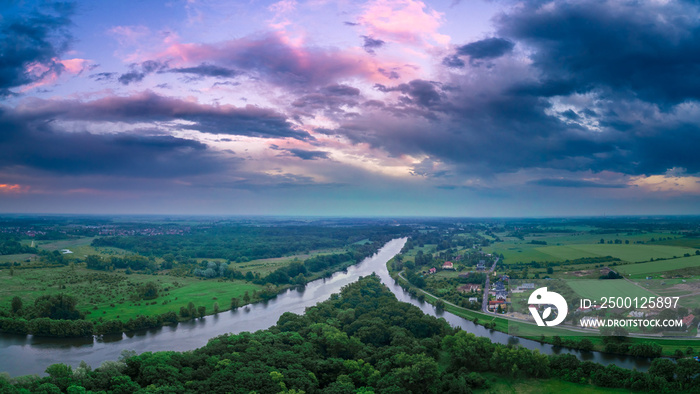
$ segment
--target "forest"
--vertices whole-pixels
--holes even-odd
[[[201,225],[192,228],[190,233],[186,236],[170,234],[162,234],[150,236],[111,236],[93,239],[92,246],[105,246],[116,247],[138,253],[145,256],[161,256],[174,253],[176,260],[184,260],[188,258],[220,258],[236,262],[275,257],[318,249],[341,247],[368,238],[391,235],[398,236],[411,230],[406,227],[400,226],[313,226],[286,225],[266,226],[222,225],[205,226]]]
[[[286,312],[272,328],[252,333],[218,336],[202,348],[182,353],[172,351],[136,354],[125,352],[118,361],[107,361],[95,369],[83,364],[76,368],[61,363],[48,366],[45,377],[28,376],[17,378],[0,377],[0,393],[40,392],[51,393],[112,392],[116,393],[153,392],[185,393],[190,392],[235,393],[466,393],[490,387],[492,376],[564,380],[578,385],[660,392],[697,392],[700,388],[700,364],[692,360],[679,360],[676,364],[667,359],[655,359],[648,373],[580,361],[572,355],[546,355],[514,345],[501,345],[449,326],[444,320],[425,315],[415,306],[399,302],[377,277],[369,276],[349,285],[330,299],[311,308],[303,316]]]

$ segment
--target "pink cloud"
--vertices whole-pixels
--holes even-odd
[[[77,58],[72,59],[58,60],[58,61],[64,68],[64,70],[72,74],[78,74],[88,68],[91,62],[86,59]]]
[[[251,36],[215,44],[173,43],[155,57],[164,60],[171,60],[170,64],[193,65],[204,63],[212,63],[222,66],[231,67],[277,85],[294,86],[317,86],[336,82],[345,78],[359,77],[375,82],[391,80],[382,70],[397,69],[404,64],[380,62],[367,54],[359,48],[351,48],[342,50],[334,48],[324,48],[306,45],[302,40],[292,40],[281,31],[258,36]]]
[[[442,45],[448,45],[450,37],[436,32],[442,23],[442,13],[428,9],[424,2],[413,0],[376,0],[370,2],[365,8],[364,12],[359,18],[359,22],[366,28],[369,35],[375,37],[398,43],[423,47],[432,46],[429,41]]]
[[[2,194],[9,193],[24,193],[29,192],[29,186],[25,186],[18,184],[0,184],[0,193],[4,193]]]
[[[33,82],[22,87],[19,91],[24,92],[43,86],[47,86],[57,82],[62,73],[66,73],[75,75],[79,74],[90,66],[91,62],[86,59],[75,58],[62,60],[57,58],[52,58],[47,63],[37,62],[31,63],[26,66],[25,73],[30,76]]]

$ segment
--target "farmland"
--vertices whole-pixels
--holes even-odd
[[[647,297],[656,296],[655,294],[627,281],[621,280],[570,280],[565,282],[581,297],[592,300],[600,300],[600,297],[608,297],[612,296],[617,297]]]
[[[645,263],[621,266],[619,269],[623,273],[634,276],[643,276],[645,275],[662,273],[691,267],[700,267],[700,256],[694,255],[696,256],[678,258],[669,260],[663,260]]]
[[[687,253],[695,253],[694,249],[679,246],[659,245],[633,244],[571,244],[547,246],[542,246],[520,243],[504,243],[487,249],[488,251],[503,254],[505,263],[510,264],[535,262],[556,262],[591,257],[602,257],[609,256],[630,262],[643,262],[652,259],[680,257]]]

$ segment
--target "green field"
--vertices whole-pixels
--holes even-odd
[[[658,244],[686,247],[691,248],[700,249],[700,237],[687,237],[682,238],[677,238],[670,240],[658,241],[654,243]]]
[[[345,250],[338,248],[334,249],[328,249],[315,251],[305,254],[300,254],[289,256],[274,258],[260,259],[252,260],[248,262],[231,264],[231,268],[245,272],[250,271],[264,276],[272,272],[281,267],[286,266],[293,262],[302,262],[307,259],[314,256],[340,253],[344,253]],[[216,261],[225,261],[222,259],[198,259],[199,261],[203,260]]]
[[[8,255],[0,255],[0,263],[4,263],[8,262],[12,263],[16,262],[21,263],[36,256],[35,254],[12,254]]]
[[[55,250],[68,249],[77,248],[75,247],[89,245],[95,237],[87,237],[83,238],[53,241],[48,242],[44,241],[37,241],[35,246],[51,251]]]
[[[37,297],[47,294],[67,293],[78,298],[78,310],[91,313],[86,316],[86,320],[98,320],[101,316],[104,320],[119,319],[125,321],[138,315],[155,315],[171,311],[178,312],[181,307],[186,307],[191,300],[196,306],[205,306],[208,313],[212,313],[214,302],[218,302],[221,310],[229,309],[231,298],[235,297],[241,299],[246,291],[261,290],[261,286],[242,281],[221,281],[214,279],[205,280],[191,277],[176,277],[168,275],[147,275],[135,274],[127,275],[121,272],[108,272],[89,270],[78,267],[63,267],[48,269],[26,269],[14,271],[14,276],[10,276],[9,269],[0,270],[0,308],[9,308],[10,300],[15,296],[21,297],[25,305],[31,305]],[[148,281],[154,281],[162,291],[156,299],[147,301],[131,301],[131,297],[135,292],[136,287]]]
[[[666,272],[691,267],[700,267],[700,256],[691,256],[668,260],[657,261],[645,263],[620,266],[619,270],[624,273],[630,275],[643,275]]]
[[[594,300],[598,300],[602,297],[645,297],[655,296],[655,294],[631,283],[624,280],[570,280],[565,282],[582,298]]]
[[[521,262],[528,263],[532,261],[541,262],[549,261],[558,262],[590,257],[602,257],[609,256],[630,262],[643,262],[651,259],[679,257],[687,253],[694,254],[696,250],[678,246],[635,244],[576,244],[545,246],[522,243],[501,243],[484,249],[490,252],[503,253],[505,264],[513,264]]]

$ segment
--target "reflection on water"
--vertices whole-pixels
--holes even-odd
[[[650,360],[557,348],[487,329],[465,319],[444,311],[436,312],[432,305],[418,300],[406,292],[390,277],[385,263],[400,251],[407,239],[396,239],[387,243],[378,253],[343,271],[309,283],[305,286],[291,288],[272,299],[233,310],[171,326],[97,338],[39,338],[7,334],[0,335],[0,371],[6,371],[15,376],[37,373],[41,374],[51,364],[62,362],[76,367],[82,359],[95,368],[104,360],[117,360],[122,350],[134,350],[138,352],[171,350],[182,351],[194,349],[205,345],[208,339],[227,333],[252,332],[273,326],[284,312],[304,313],[305,309],[329,298],[331,294],[339,292],[342,287],[355,281],[361,276],[366,276],[375,272],[400,301],[408,302],[418,307],[425,313],[442,318],[452,325],[502,344],[519,344],[527,348],[549,354],[556,353],[571,353],[583,360],[588,360],[605,364],[614,363],[621,367],[647,370]]]

